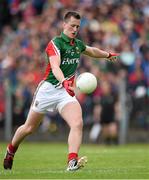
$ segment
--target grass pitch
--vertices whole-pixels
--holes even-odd
[[[63,144],[52,143],[22,143],[15,157],[13,169],[11,170],[4,170],[2,165],[4,154],[5,154],[6,144],[0,142],[0,179],[149,179],[149,144],[117,146],[88,145],[81,145],[80,156],[85,154],[88,158],[88,163],[84,168],[79,170],[75,172],[68,172],[64,169],[66,169],[67,145]]]

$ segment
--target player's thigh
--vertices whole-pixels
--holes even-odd
[[[81,126],[83,125],[82,114],[82,110],[80,105],[77,101],[75,102],[70,102],[65,105],[60,113],[63,119],[67,122],[69,126]]]
[[[25,126],[27,126],[33,129],[37,128],[41,122],[44,116],[44,114],[42,113],[40,113],[33,111],[31,108],[28,114],[27,119],[25,123]]]

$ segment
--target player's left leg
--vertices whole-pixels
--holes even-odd
[[[69,138],[68,136],[69,153],[73,152],[78,153],[82,140],[82,131],[83,127],[82,112],[81,108],[78,102],[70,102],[64,106],[61,112],[61,115],[65,121],[66,121],[70,128],[70,129]]]
[[[68,159],[68,166],[67,170],[76,170],[84,166],[84,165],[87,161],[87,159],[86,157],[78,158],[78,154],[82,140],[82,131],[83,127],[82,110],[80,105],[77,101],[75,102],[70,102],[65,105],[60,113],[63,118],[67,123],[69,125],[70,129],[68,140],[68,152],[69,150]]]

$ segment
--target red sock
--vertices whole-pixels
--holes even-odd
[[[68,156],[68,162],[73,159],[77,159],[78,158],[78,154],[76,153],[69,153]]]
[[[12,144],[8,144],[8,147],[7,147],[9,151],[9,152],[13,154],[17,151],[18,147],[14,147]]]

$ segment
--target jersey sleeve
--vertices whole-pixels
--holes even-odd
[[[80,50],[81,50],[81,54],[84,50],[85,52],[86,46],[83,41],[79,40],[78,42]]]
[[[57,46],[53,40],[51,40],[48,44],[45,50],[45,51],[49,57],[52,56],[60,56],[60,50]]]

